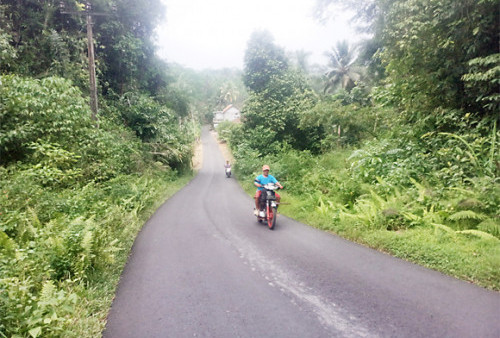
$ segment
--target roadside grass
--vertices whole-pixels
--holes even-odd
[[[421,224],[392,228],[387,225],[391,221],[380,217],[383,208],[392,203],[404,205],[407,199],[412,203],[412,194],[416,193],[410,190],[397,194],[390,194],[384,199],[374,193],[371,197],[380,204],[376,207],[369,205],[353,214],[356,217],[342,217],[342,213],[350,212],[361,201],[369,200],[365,187],[359,188],[364,194],[350,205],[343,204],[350,193],[348,189],[344,191],[319,191],[310,194],[296,193],[294,187],[288,187],[284,181],[285,190],[280,191],[283,203],[279,209],[280,213],[304,223],[391,255],[475,284],[488,289],[500,291],[500,239],[479,231],[461,232],[443,225],[426,222],[425,216],[418,217]],[[243,189],[252,197],[255,190],[251,176],[242,177],[237,176]],[[338,162],[333,166],[336,172],[334,176],[345,179],[345,169],[340,169]],[[304,180],[315,181],[322,178],[311,175]],[[328,163],[332,161],[330,157],[322,163]],[[410,213],[408,217],[416,216]],[[322,171],[325,166],[317,170]],[[429,212],[430,217],[435,215]],[[322,186],[324,182],[317,185]]]
[[[107,316],[122,272],[137,234],[145,223],[160,205],[193,178],[192,172],[181,176],[171,171],[154,170],[135,175],[121,175],[104,183],[91,183],[84,186],[52,190],[39,186],[22,174],[6,175],[0,185],[0,217],[0,307],[0,337],[100,337],[105,326]]]
[[[312,205],[311,200],[300,196],[296,196],[282,192],[282,201],[287,202],[280,207],[280,213],[302,222],[380,251],[386,252],[394,256],[438,271],[457,278],[474,283],[485,288],[500,291],[500,241],[495,238],[484,238],[472,235],[450,232],[434,227],[422,226],[409,229],[394,231],[367,228],[355,221],[339,221],[339,209],[322,210],[320,205]]]
[[[74,331],[77,337],[96,337],[101,336],[106,324],[106,319],[114,297],[124,267],[128,259],[132,246],[137,235],[145,223],[164,202],[189,182],[194,177],[190,174],[183,176],[176,180],[172,181],[164,181],[158,180],[152,188],[152,192],[147,201],[144,201],[147,206],[139,212],[132,210],[125,214],[119,209],[112,210],[108,217],[111,223],[117,224],[124,229],[121,241],[120,250],[116,253],[114,263],[90,278],[92,287],[88,289],[84,288],[80,297],[86,301],[78,304],[76,311],[81,314],[75,317],[79,322],[75,323],[76,327]]]

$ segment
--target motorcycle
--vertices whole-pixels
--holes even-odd
[[[231,168],[229,167],[228,166],[225,170],[226,177],[229,178],[230,178],[231,174]]]
[[[264,189],[260,196],[259,203],[260,209],[257,214],[257,219],[259,223],[263,222],[263,221],[267,222],[269,229],[272,230],[276,227],[277,209],[279,204],[276,200],[275,190],[279,189],[279,187],[273,183],[269,183],[262,186]]]

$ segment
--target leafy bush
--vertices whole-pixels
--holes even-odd
[[[34,151],[32,159],[36,164],[27,168],[26,175],[32,177],[40,182],[43,186],[53,186],[57,185],[66,186],[76,181],[81,175],[81,168],[73,168],[80,157],[61,148],[59,144],[42,143],[34,142],[29,144],[28,148]]]
[[[177,179],[177,175],[172,171],[145,172],[140,175],[120,175],[108,181],[98,183],[92,182],[78,190],[73,188],[53,190],[45,189],[37,179],[28,176],[22,171],[1,169],[0,190],[0,281],[0,335],[41,336],[76,336],[74,324],[75,316],[89,317],[89,321],[98,319],[85,308],[93,296],[93,289],[100,280],[101,276],[112,267],[119,273],[136,234],[144,219],[140,218],[141,214],[161,199],[167,186]],[[109,303],[105,303],[100,311],[101,322],[96,325],[97,331],[88,336],[100,334]],[[87,298],[81,303],[80,298]],[[118,263],[117,256],[121,257]]]
[[[473,93],[476,98],[476,102],[480,103],[486,111],[494,116],[500,110],[500,95],[498,92],[498,87],[500,75],[500,53],[494,53],[487,56],[474,58],[468,62],[470,68],[469,73],[463,75],[461,80],[464,80],[468,89]]]
[[[376,184],[378,177],[382,177],[386,181],[392,184],[409,186],[411,178],[419,179],[423,175],[431,171],[429,167],[428,155],[418,151],[418,145],[414,143],[399,144],[399,140],[393,140],[385,139],[381,141],[368,141],[363,148],[358,149],[354,151],[349,158],[352,162],[351,169],[353,177],[367,183]]]
[[[148,162],[152,161],[150,156],[145,156],[142,145],[138,139],[128,130],[124,127],[115,125],[104,119],[100,120],[100,129],[94,129],[88,133],[86,138],[80,142],[77,154],[81,155],[78,165],[82,170],[82,174],[85,180],[105,181],[114,177],[121,173],[126,174],[130,174],[148,166]]]
[[[246,143],[242,143],[237,146],[236,152],[234,156],[236,161],[234,167],[236,174],[242,178],[254,176],[253,175],[257,170],[257,168],[262,168],[262,161],[259,151],[252,148]]]
[[[357,145],[364,140],[385,134],[394,124],[395,115],[393,110],[374,106],[367,106],[345,98],[341,96],[342,92],[334,96],[329,96],[325,97],[310,109],[306,110],[301,113],[300,124],[300,128],[304,129],[308,128],[315,127],[320,134],[316,143],[321,145],[320,148],[324,153],[340,146]]]
[[[216,129],[218,134],[218,137],[221,141],[229,143],[231,145],[236,145],[237,143],[242,141],[241,138],[243,132],[241,124],[228,121],[224,121],[218,124]]]
[[[485,137],[480,128],[465,130],[460,136],[445,132],[429,134],[420,139],[403,130],[410,127],[402,126],[381,138],[365,141],[359,149],[340,149],[316,155],[306,151],[293,150],[284,146],[267,156],[252,148],[246,140],[238,140],[238,145],[232,148],[237,161],[235,166],[241,169],[242,175],[238,175],[239,179],[249,183],[260,170],[260,166],[265,162],[271,166],[272,173],[286,188],[283,194],[283,201],[290,202],[293,206],[284,205],[280,207],[283,213],[352,239],[357,240],[459,277],[477,281],[483,286],[499,289],[498,282],[494,282],[498,265],[498,246],[500,227],[498,208],[500,201],[500,186],[497,175],[491,165],[498,159],[497,133],[494,124]],[[422,249],[431,247],[426,241],[439,253],[434,255]],[[477,258],[464,260],[469,255],[472,249]],[[403,237],[406,247],[396,242]],[[445,171],[451,164],[455,166],[453,170]],[[434,149],[442,149],[439,154]]]
[[[176,169],[184,169],[189,168],[193,154],[192,143],[194,136],[193,129],[184,124],[180,124],[179,117],[175,115],[173,111],[161,105],[150,97],[143,94],[127,93],[120,98],[116,109],[120,112],[122,120],[126,126],[134,131],[136,135],[143,143],[149,151],[154,159]]]
[[[171,166],[180,163],[189,165],[193,132],[189,131],[172,116],[159,117],[157,127],[150,129],[154,133],[154,141],[165,145],[173,155],[154,155],[152,143],[143,143],[128,128],[114,124],[117,115],[114,105],[103,104],[98,129],[90,117],[90,112],[79,91],[68,81],[56,77],[39,80],[1,75],[0,98],[0,313],[0,336],[80,336],[75,327],[75,321],[82,321],[84,327],[93,326],[93,332],[85,332],[89,336],[99,335],[111,299],[96,301],[96,292],[103,292],[100,278],[114,269],[113,279],[118,277],[136,233],[144,220],[141,215],[163,198],[168,187],[177,185],[177,172],[160,163],[154,162],[155,157],[163,156]],[[150,105],[144,108],[146,112],[163,112],[156,102],[145,100]],[[89,308],[88,303],[101,303]],[[114,283],[109,282],[102,284],[108,287]],[[101,311],[98,318],[94,311]]]
[[[66,185],[91,179],[98,180],[106,180],[121,172],[131,172],[142,160],[137,155],[140,151],[140,144],[122,127],[110,124],[106,119],[101,119],[100,128],[95,127],[90,117],[90,111],[79,90],[72,86],[69,81],[55,77],[38,80],[13,76],[2,76],[3,85],[0,89],[0,163],[5,165],[17,161],[23,161],[26,174],[36,177],[46,185]]]
[[[484,125],[489,120],[484,120],[481,125],[475,128],[464,128],[458,133],[454,133],[442,132],[438,133],[430,132],[422,136],[422,139],[425,143],[425,148],[434,153],[436,162],[434,166],[440,180],[452,182],[461,182],[477,176],[484,176],[493,177],[500,173],[498,166],[499,160],[498,153],[500,146],[500,133],[497,129],[496,121],[491,123],[491,129]]]
[[[64,144],[68,151],[73,150],[85,137],[93,127],[88,106],[78,89],[72,86],[70,81],[55,77],[51,77],[40,80],[29,79],[16,76],[0,76],[1,83],[0,90],[0,164],[6,164],[16,160],[23,160],[32,153],[28,145],[41,139],[50,143]]]

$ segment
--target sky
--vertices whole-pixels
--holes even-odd
[[[310,52],[309,63],[314,64],[326,65],[328,61],[324,53],[341,40],[359,41],[361,37],[348,24],[349,15],[337,15],[335,19],[325,24],[318,23],[312,15],[316,0],[162,0],[166,6],[166,19],[157,29],[158,55],[168,62],[174,62],[196,70],[227,68],[225,67],[244,69],[244,55],[248,41],[254,30],[266,29],[274,36],[275,44],[290,52],[301,50]]]

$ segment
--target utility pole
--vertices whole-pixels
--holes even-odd
[[[96,76],[95,65],[94,50],[93,35],[92,24],[93,26],[92,17],[95,16],[104,16],[110,14],[92,12],[91,5],[89,1],[86,2],[85,9],[84,11],[74,11],[72,12],[64,11],[65,7],[64,1],[60,1],[60,6],[61,14],[85,15],[86,19],[88,50],[88,57],[89,79],[90,83],[89,87],[90,93],[90,104],[92,112],[92,119],[97,122],[98,106],[97,89]]]
[[[89,74],[90,84],[90,103],[92,111],[92,119],[97,122],[98,105],[97,90],[96,75],[95,71],[94,48],[93,38],[92,21],[92,16],[90,11],[91,7],[89,2],[86,3],[86,15],[87,29],[88,51]]]

